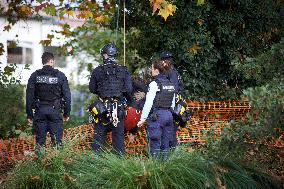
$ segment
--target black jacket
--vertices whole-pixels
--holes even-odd
[[[33,118],[33,113],[32,109],[34,109],[36,103],[43,100],[38,98],[43,98],[44,92],[42,91],[37,91],[40,90],[44,90],[45,86],[50,89],[47,93],[45,98],[44,101],[48,101],[52,106],[52,104],[55,100],[59,100],[60,101],[64,100],[65,104],[63,109],[64,111],[64,117],[66,117],[70,116],[71,106],[71,95],[69,87],[67,78],[66,78],[65,74],[56,69],[55,69],[48,65],[44,65],[42,69],[33,72],[28,81],[26,92],[26,108],[27,118]],[[38,95],[40,92],[42,95]]]

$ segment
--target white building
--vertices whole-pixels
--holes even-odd
[[[52,33],[53,30],[60,31],[59,23],[59,19],[51,17],[45,17],[42,21],[38,21],[34,19],[30,19],[26,21],[20,21],[15,24],[9,31],[3,31],[5,27],[8,23],[4,17],[0,17],[0,41],[4,46],[4,55],[0,56],[1,68],[3,69],[7,64],[16,63],[17,67],[16,74],[21,76],[21,83],[26,85],[29,77],[30,77],[31,73],[38,69],[42,68],[41,56],[44,51],[52,52],[55,56],[56,68],[63,72],[67,77],[69,81],[75,84],[87,84],[88,80],[87,75],[89,74],[86,70],[79,74],[77,73],[78,63],[78,58],[70,56],[66,57],[61,56],[57,55],[58,51],[58,47],[65,41],[64,37],[57,33]],[[55,36],[50,47],[45,47],[39,42],[46,39],[48,34],[54,34]],[[67,19],[63,21],[68,23],[71,27],[75,27],[84,23],[82,20]],[[29,69],[23,69],[28,65]],[[15,43],[16,42],[17,46],[15,49]],[[96,65],[98,64],[93,61]]]

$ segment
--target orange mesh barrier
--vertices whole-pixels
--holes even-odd
[[[213,128],[215,133],[219,136],[222,129],[228,121],[232,119],[237,120],[250,110],[250,106],[248,102],[233,101],[221,102],[209,102],[203,103],[190,101],[188,104],[188,109],[192,110],[192,117],[188,123],[186,128],[179,128],[177,135],[179,143],[192,142],[205,142],[205,132]],[[35,140],[35,136],[29,136],[24,138],[11,138],[3,140],[0,140],[0,162],[6,162],[24,159],[29,154],[34,152]],[[84,125],[73,128],[65,129],[64,132],[63,141],[74,140],[74,151],[83,151],[90,150],[94,132],[92,125]],[[138,133],[133,143],[130,143],[126,136],[125,139],[126,151],[129,153],[142,153],[146,148],[147,140],[145,127],[138,132]],[[47,149],[50,145],[50,138],[48,135],[46,143]],[[108,136],[108,141],[111,142],[111,133]]]

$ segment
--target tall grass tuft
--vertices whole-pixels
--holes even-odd
[[[138,189],[185,188],[200,189],[204,188],[213,189],[251,189],[258,188],[263,189],[276,188],[281,188],[267,175],[250,168],[245,167],[235,162],[219,159],[217,160],[205,158],[197,152],[188,152],[181,148],[176,150],[166,159],[158,160],[141,156],[119,156],[108,152],[97,154],[90,152],[83,154],[74,153],[68,149],[59,152],[48,154],[44,159],[36,161],[27,161],[17,165],[12,178],[10,188],[56,188],[60,189],[71,188],[82,188],[86,189],[93,188],[111,188]]]
[[[34,160],[29,160],[19,163],[15,168],[12,174],[12,177],[7,185],[7,188],[16,189],[16,188],[35,189],[50,188],[48,189],[70,188],[74,184],[70,180],[66,171],[66,163],[65,163],[68,158],[67,154],[62,154],[56,150],[48,150],[49,155],[42,159]]]

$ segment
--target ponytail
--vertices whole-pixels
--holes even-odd
[[[154,62],[153,65],[154,69],[158,69],[161,74],[163,74],[169,71],[172,67],[172,65],[170,61],[168,60],[158,60]]]

